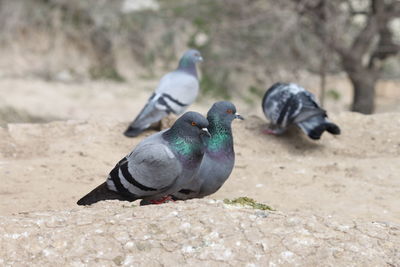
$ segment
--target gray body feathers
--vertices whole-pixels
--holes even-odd
[[[327,117],[326,111],[320,108],[313,94],[307,91],[303,88],[293,83],[276,83],[267,90],[262,101],[262,106],[265,116],[271,121],[271,125],[276,133],[283,133],[289,125],[294,124],[298,126],[303,132],[313,139],[319,139],[322,134],[325,130],[333,134],[340,134],[340,128],[335,124],[329,121]]]
[[[207,120],[199,114],[194,112],[187,112],[179,118],[171,128],[158,133],[154,134],[140,142],[131,153],[119,161],[109,174],[105,183],[98,187],[78,201],[78,205],[89,205],[101,200],[110,199],[115,199],[133,201],[137,199],[152,200],[156,200],[164,196],[180,190],[182,186],[191,180],[199,168],[204,152],[204,146],[200,136],[208,125]],[[189,149],[183,156],[179,147],[184,142],[184,147]]]
[[[202,198],[209,195],[213,194],[218,191],[229,177],[233,169],[235,160],[234,157],[234,153],[232,150],[232,157],[226,162],[222,162],[217,158],[210,157],[210,156],[206,150],[198,172],[194,177],[191,182],[183,186],[183,188],[177,192],[173,193],[173,199],[178,200],[184,200],[196,198]]]
[[[215,103],[208,113],[207,118],[209,121],[209,130],[212,138],[207,139],[205,151],[199,170],[192,181],[184,186],[182,190],[173,194],[173,198],[183,200],[195,198],[202,198],[218,191],[229,177],[233,169],[235,161],[235,155],[233,143],[233,139],[231,125],[233,119],[238,118],[243,119],[240,115],[236,114],[236,108],[232,103],[225,101],[222,101]],[[233,113],[227,113],[227,110],[231,110]]]
[[[199,89],[199,85],[195,63],[202,60],[199,52],[195,50],[188,50],[183,56],[176,70],[165,75],[161,79],[158,86],[153,94],[149,99],[145,106],[123,134],[129,137],[134,137],[150,127],[154,123],[156,123],[169,114],[173,113],[178,115],[184,112],[189,105],[193,103],[197,96]]]

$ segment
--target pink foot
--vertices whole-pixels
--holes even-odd
[[[173,200],[173,198],[169,195],[167,196],[161,198],[161,199],[156,200],[152,200],[148,201],[151,202],[153,204],[161,204],[169,202],[175,202],[175,200]]]
[[[275,131],[268,128],[264,129],[262,131],[263,134],[277,135],[277,133]]]

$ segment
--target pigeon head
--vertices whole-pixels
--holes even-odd
[[[199,51],[194,49],[189,49],[191,50],[187,50],[183,55],[179,63],[179,67],[187,67],[192,66],[199,62],[202,62],[203,60],[203,59],[200,52]]]
[[[234,104],[228,101],[221,101],[214,103],[210,110],[209,110],[207,114],[207,118],[210,122],[213,121],[217,121],[225,125],[230,125],[233,120],[237,118],[243,120],[244,118],[240,115],[237,113],[236,108]]]
[[[172,150],[181,161],[185,168],[197,168],[201,162],[204,154],[205,145],[204,144],[204,135],[210,136],[207,128],[209,123],[208,123],[207,119],[197,112],[186,112],[178,119],[170,129],[163,133],[164,140],[168,141]]]
[[[207,149],[208,153],[214,157],[219,158],[232,159],[233,155],[233,139],[231,125],[233,120],[237,118],[244,119],[236,111],[236,107],[231,102],[225,101],[221,101],[213,104],[210,110],[208,111],[207,118],[209,122],[209,130],[212,136],[206,141],[207,145]]]
[[[190,111],[185,113],[184,113],[174,124],[171,128],[172,132],[174,132],[180,135],[190,137],[198,137],[201,135],[210,135],[207,128],[209,124],[207,119],[199,113]]]

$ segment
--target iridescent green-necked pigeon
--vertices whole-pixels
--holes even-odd
[[[142,199],[148,201],[157,201],[161,198],[181,189],[183,185],[190,181],[197,172],[203,157],[204,149],[203,135],[208,134],[208,120],[196,112],[185,112],[174,124],[171,128],[152,135],[143,140],[135,147],[133,151],[116,164],[116,165],[111,171],[106,181],[78,201],[77,205],[89,205],[102,200],[114,199],[132,201],[138,199]]]
[[[231,102],[223,101],[215,103],[208,112],[207,117],[209,124],[208,129],[212,137],[206,139],[205,142],[206,146],[204,156],[199,171],[193,180],[187,184],[178,192],[172,194],[173,199],[178,199],[182,200],[194,198],[201,198],[214,193],[221,187],[231,174],[235,161],[235,156],[231,124],[235,118],[243,119],[240,115],[236,113],[236,108]]]

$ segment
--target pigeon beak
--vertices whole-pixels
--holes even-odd
[[[202,129],[202,133],[203,133],[209,137],[211,137],[211,135],[208,130],[207,128],[202,128],[201,131]]]
[[[203,62],[204,61],[202,56],[199,56],[197,59],[198,62]]]
[[[242,120],[244,120],[244,119],[240,114],[236,113],[235,114],[235,118]]]

